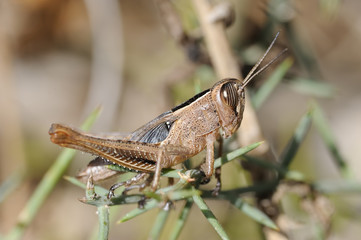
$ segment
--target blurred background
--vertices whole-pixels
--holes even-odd
[[[102,0],[12,0],[0,1],[0,182],[3,182],[16,172],[25,172],[24,180],[15,191],[0,204],[0,234],[8,233],[16,222],[18,215],[48,168],[62,149],[49,141],[48,130],[52,123],[65,123],[78,128],[87,115],[100,104],[103,109],[91,132],[130,132],[175,105],[193,96],[197,89],[206,89],[218,81],[209,66],[190,61],[183,48],[167,31],[156,1],[140,0]],[[361,180],[360,168],[361,112],[361,54],[359,49],[361,40],[361,2],[356,0],[345,1],[327,0],[284,1],[280,0],[237,1],[232,2],[236,18],[235,23],[226,31],[240,63],[246,67],[252,65],[272,40],[277,30],[281,31],[280,40],[276,49],[290,48],[288,55],[293,57],[295,61],[284,82],[279,85],[257,112],[261,126],[274,151],[279,152],[285,145],[302,115],[308,110],[311,99],[317,99],[325,112],[341,153],[347,161],[356,179]],[[62,179],[26,232],[24,239],[90,239],[97,227],[96,209],[77,200],[85,195],[83,190]],[[292,166],[311,180],[340,178],[339,173],[319,136],[311,131]],[[361,207],[358,195],[330,196],[335,208],[335,215],[329,239],[356,239],[361,233],[360,225]],[[260,239],[258,226],[240,212],[235,212],[227,202],[210,200],[209,204],[232,238]],[[146,239],[156,213],[152,211],[128,222],[111,226],[110,239]],[[194,208],[179,239],[219,239],[198,209]],[[172,1],[186,31],[198,35],[197,18],[189,1]],[[92,159],[89,155],[78,153],[66,175],[73,176]],[[136,206],[113,207],[114,220]],[[262,80],[273,71],[269,70],[251,85],[255,89],[262,85]],[[179,209],[176,205],[170,221],[175,221]]]

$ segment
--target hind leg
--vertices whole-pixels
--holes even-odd
[[[133,185],[126,187],[122,193],[123,195],[128,194],[126,193],[134,189],[138,189],[139,191],[143,191],[146,187],[150,186],[151,183],[153,179],[153,175],[149,175],[145,180],[143,183],[139,184]]]
[[[122,186],[128,186],[128,187],[132,185],[133,184],[140,182],[145,176],[150,175],[147,173],[139,173],[132,178],[126,181],[117,183],[111,186],[109,190],[108,197],[108,199],[112,198],[114,195],[114,191],[118,188]]]

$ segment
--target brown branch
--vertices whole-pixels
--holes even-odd
[[[224,24],[220,21],[212,22],[209,17],[212,12],[212,7],[209,1],[205,0],[192,0],[198,15],[204,38],[209,54],[217,75],[220,79],[228,77],[232,77],[242,79],[239,66],[237,61],[233,54],[226,36]],[[249,97],[246,97],[246,106],[243,120],[239,133],[239,139],[242,145],[247,145],[264,139],[257,117],[250,101]],[[265,143],[252,154],[262,155],[268,152],[269,148],[267,143]]]
[[[212,63],[219,78],[234,77],[240,79],[242,79],[239,66],[237,61],[233,54],[226,36],[224,24],[220,21],[212,22],[209,17],[211,14],[213,8],[208,0],[193,0],[193,3],[198,16],[203,33],[204,38],[210,57]],[[242,145],[247,145],[264,139],[257,117],[250,101],[249,97],[246,97],[246,103],[243,121],[239,131],[238,132],[239,140]],[[274,178],[274,174],[269,171],[257,168],[252,168],[248,167],[254,182],[263,182]],[[270,208],[270,206],[264,206],[264,202],[270,203],[270,200],[273,192],[271,189],[271,192],[256,196],[259,208],[260,208],[266,212],[266,207]],[[266,141],[262,148],[258,148],[258,152],[252,151],[252,153],[267,159],[273,159],[268,145]],[[267,239],[282,239],[283,236],[279,233],[266,228],[264,230]],[[274,209],[276,214],[272,216],[278,222],[277,206],[272,206]]]

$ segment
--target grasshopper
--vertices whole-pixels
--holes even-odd
[[[153,178],[151,185],[152,192],[156,190],[158,186],[162,169],[174,166],[197,154],[206,149],[206,158],[201,167],[206,179],[210,178],[214,171],[214,142],[221,137],[228,138],[238,129],[242,121],[245,104],[245,87],[252,79],[277,59],[286,49],[259,70],[255,72],[274,44],[278,36],[278,33],[266,51],[242,82],[234,78],[226,78],[216,83],[213,87],[198,94],[183,103],[160,115],[135,131],[124,137],[107,137],[88,134],[60,124],[52,124],[49,132],[52,142],[61,146],[75,149],[98,156],[98,160],[110,164],[117,164],[123,167],[140,172],[131,182],[139,181],[146,174],[151,174]],[[112,196],[114,189],[123,184],[115,184],[111,189],[108,197]],[[218,185],[220,187],[220,177]]]

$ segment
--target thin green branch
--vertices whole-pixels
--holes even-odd
[[[165,206],[161,209],[160,210],[155,220],[153,227],[151,231],[148,239],[150,240],[154,240],[159,239],[160,236],[167,220],[169,215],[171,202],[167,202]]]
[[[127,221],[134,218],[135,217],[148,211],[158,206],[158,201],[154,200],[156,199],[152,199],[148,201],[144,207],[145,208],[137,208],[132,210],[132,211],[128,213],[117,222],[119,223],[125,222]]]
[[[227,154],[226,154],[219,158],[215,159],[214,168],[220,167],[221,166],[251,151],[259,146],[264,142],[262,140],[261,142],[257,142],[241,148],[235,150]],[[163,172],[162,176],[175,178],[179,178],[180,177],[179,173],[183,173],[185,171],[181,170],[177,169],[178,170],[170,169],[165,169],[161,172]],[[196,171],[198,170],[193,170]]]
[[[109,208],[106,204],[105,206],[101,206],[97,207],[97,211],[99,223],[99,225],[98,240],[106,240],[108,239],[109,231]]]
[[[214,167],[216,168],[221,166],[251,151],[259,146],[264,142],[262,140],[261,142],[257,142],[249,145],[245,147],[240,148],[231,152],[227,154],[222,156],[221,158],[217,158],[215,161]]]
[[[203,214],[207,219],[221,238],[221,239],[226,240],[230,239],[229,238],[225,231],[213,213],[210,209],[205,202],[202,197],[198,196],[195,195],[194,197],[193,195],[193,199],[196,204],[200,209]]]
[[[280,157],[281,166],[285,168],[288,168],[290,164],[298,150],[304,139],[309,130],[311,122],[312,116],[312,111],[308,111],[301,119],[292,137],[283,151]],[[285,177],[283,176],[281,175],[281,177]]]
[[[214,199],[214,198],[227,200],[231,198],[233,196],[243,194],[247,194],[254,193],[261,194],[275,188],[278,184],[278,180],[276,178],[275,180],[263,182],[258,183],[250,186],[229,190],[221,191],[217,197],[216,197],[212,195],[212,191],[203,191],[202,196],[204,198],[210,198]]]
[[[278,230],[278,227],[276,225],[267,215],[257,208],[248,204],[248,203],[242,200],[242,199],[238,197],[233,199],[232,198],[231,202],[234,206],[240,210],[245,214],[256,221],[266,226],[275,230]]]
[[[287,84],[295,91],[302,94],[306,94],[311,96],[320,98],[321,97],[326,98],[324,97],[329,98],[334,96],[336,92],[336,89],[331,85],[327,83],[314,79],[300,77],[296,77],[294,78],[288,79]]]
[[[187,199],[185,204],[176,222],[172,231],[169,239],[172,240],[177,240],[185,224],[186,220],[189,215],[191,207],[193,206],[193,202],[192,198],[188,198],[190,199]]]
[[[163,189],[157,191],[162,191],[164,199],[165,200],[175,201],[189,198],[194,196],[198,196],[202,193],[200,191],[195,189],[196,188],[190,188],[192,189],[188,189],[176,191],[172,192],[172,190],[169,190],[170,194],[165,194],[168,192],[163,191]],[[126,214],[119,222],[123,222],[127,221],[156,207],[159,203],[162,204],[162,202],[158,200],[154,199],[150,199],[152,200],[147,201],[143,209],[137,208]]]
[[[348,178],[348,179],[352,178],[352,174],[345,160],[341,155],[337,146],[336,145],[336,139],[333,134],[331,129],[325,116],[322,110],[316,102],[313,102],[312,107],[313,105],[313,118],[316,128],[321,136],[333,158],[335,165],[339,168],[341,173],[344,178]]]
[[[316,191],[321,192],[327,194],[361,194],[361,182],[353,180],[321,180],[323,181],[318,181],[311,184],[311,185]]]

